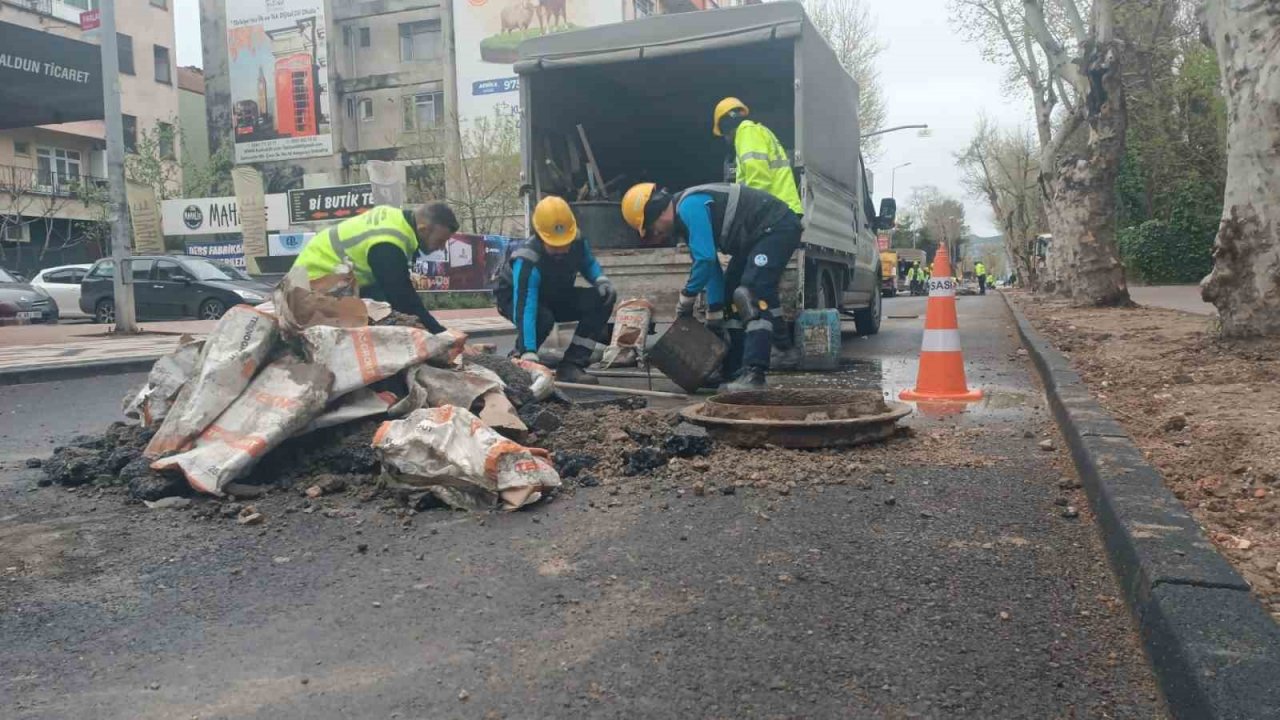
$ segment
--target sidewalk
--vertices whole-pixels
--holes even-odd
[[[0,328],[0,384],[7,384],[5,376],[19,376],[36,371],[45,375],[60,368],[86,368],[104,364],[133,366],[149,362],[173,350],[182,334],[202,337],[211,330],[216,321],[190,321],[150,322],[142,323],[143,333],[135,336],[115,336],[110,334],[107,326],[88,323],[70,323],[47,326],[40,325]],[[481,309],[443,310],[432,313],[446,326],[478,337],[501,334],[511,329],[511,324],[490,307]],[[9,378],[8,383],[20,381]]]
[[[1131,300],[1141,305],[1176,310],[1201,315],[1216,316],[1217,310],[1213,305],[1201,300],[1199,285],[1173,285],[1169,286],[1129,286]]]

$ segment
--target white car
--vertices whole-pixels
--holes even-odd
[[[31,282],[32,286],[42,289],[53,298],[63,319],[89,317],[80,309],[81,282],[90,268],[91,264],[75,264],[48,268],[37,273]]]

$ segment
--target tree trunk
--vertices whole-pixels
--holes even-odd
[[[1112,306],[1129,304],[1130,300],[1116,242],[1116,182],[1125,147],[1126,117],[1118,42],[1098,46],[1086,56],[1085,72],[1089,86],[1081,111],[1088,128],[1087,147],[1082,155],[1070,153],[1058,158],[1058,151],[1069,142],[1065,134],[1046,150],[1054,156],[1045,159],[1055,162],[1048,177],[1043,178],[1048,195],[1046,211],[1053,238],[1047,250],[1045,275],[1041,279],[1044,291],[1069,299],[1076,305]],[[1070,135],[1070,124],[1058,131]]]
[[[1202,282],[1202,298],[1218,307],[1223,336],[1240,337],[1280,334],[1280,57],[1276,52],[1276,33],[1280,23],[1280,4],[1266,0],[1208,0],[1205,15],[1218,57],[1228,108],[1227,171],[1223,213],[1213,251],[1214,269]]]

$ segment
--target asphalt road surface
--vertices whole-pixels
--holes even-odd
[[[787,496],[747,487],[733,495],[681,493],[662,488],[614,497],[608,487],[584,489],[520,513],[478,516],[430,510],[405,522],[370,505],[339,519],[299,512],[297,496],[280,492],[257,502],[269,521],[260,528],[127,503],[121,494],[31,487],[39,472],[23,468],[23,459],[47,455],[53,443],[116,418],[120,397],[139,375],[0,388],[0,706],[6,718],[1149,718],[1166,716],[1080,492],[1058,488],[1069,467],[1064,453],[1038,447],[1055,432],[999,297],[960,299],[960,318],[971,383],[987,390],[987,400],[960,416],[909,418],[919,444],[940,430],[971,429],[975,467],[940,462],[848,470],[847,483],[798,488]],[[882,386],[895,392],[912,382],[925,300],[900,297],[887,302],[884,332],[871,339],[846,339],[843,372],[786,378],[789,384]],[[1082,506],[1079,519],[1064,518],[1059,500]]]

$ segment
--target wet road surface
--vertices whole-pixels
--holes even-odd
[[[751,488],[703,497],[660,490],[613,505],[605,488],[586,489],[523,513],[481,516],[427,511],[406,524],[371,505],[344,519],[297,513],[297,499],[281,493],[258,502],[269,522],[260,529],[124,504],[122,496],[28,488],[36,473],[22,468],[23,457],[48,454],[49,441],[92,429],[117,415],[119,398],[135,376],[0,389],[0,705],[8,718],[190,718],[1151,718],[1165,715],[1086,509],[1079,519],[1063,519],[1059,498],[1084,506],[1082,494],[1057,487],[1069,470],[1064,453],[1037,447],[1054,432],[999,297],[960,298],[960,321],[971,383],[989,391],[985,403],[961,415],[908,418],[918,442],[960,426],[985,464],[968,468],[947,462],[850,470],[847,484],[800,488],[784,497]],[[876,338],[846,340],[843,372],[785,378],[790,385],[883,386],[892,394],[913,383],[924,299],[900,298],[886,301],[888,320]]]

